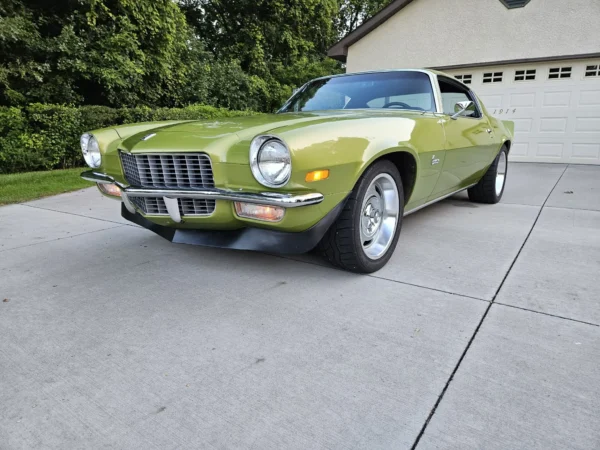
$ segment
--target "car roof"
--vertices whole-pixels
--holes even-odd
[[[355,72],[339,74],[325,76],[316,78],[309,81],[308,83],[318,80],[343,77],[366,74],[386,73],[395,72],[419,72],[429,74],[444,76],[450,78],[470,90],[470,87],[466,85],[459,80],[456,80],[453,76],[443,72],[436,70],[432,69],[414,68],[404,68],[400,69],[386,69],[367,71]]]
[[[381,73],[400,72],[419,72],[431,74],[442,75],[448,75],[444,73],[436,70],[429,69],[415,68],[404,68],[400,69],[385,69],[366,71],[354,72],[338,74],[330,75],[325,76],[316,78],[310,81],[322,79],[343,77],[356,75],[369,74]]]

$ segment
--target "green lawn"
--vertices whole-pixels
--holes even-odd
[[[93,186],[93,183],[84,180],[80,178],[79,174],[85,170],[82,168],[59,170],[16,174],[0,175],[0,205],[23,202],[57,194],[68,192]]]

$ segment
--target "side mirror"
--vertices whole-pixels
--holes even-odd
[[[459,117],[466,111],[474,106],[474,102],[472,101],[463,101],[455,104],[454,111],[455,109],[455,114],[451,116],[451,119],[455,120]]]

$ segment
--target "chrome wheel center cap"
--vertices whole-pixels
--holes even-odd
[[[363,232],[367,237],[371,237],[376,234],[378,230],[381,223],[381,219],[382,215],[380,202],[378,198],[373,198],[368,201],[364,208],[362,222]]]

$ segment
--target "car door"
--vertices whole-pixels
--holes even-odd
[[[396,88],[395,95],[374,98],[366,102],[367,108],[388,108],[389,114],[393,115],[397,114],[399,121],[393,128],[395,132],[401,132],[401,141],[409,143],[417,152],[417,158],[418,175],[412,193],[404,193],[410,196],[406,205],[407,211],[420,206],[428,201],[437,184],[443,166],[445,151],[445,135],[436,106],[434,80],[429,75],[415,71],[412,75],[413,79],[421,79],[420,83],[411,85],[407,83]]]
[[[475,183],[490,161],[490,154],[495,148],[494,132],[487,118],[483,113],[475,96],[470,90],[460,83],[447,77],[439,76],[438,78],[444,115],[441,121],[444,128],[446,142],[445,149],[445,156],[441,173],[430,199],[436,198]],[[458,117],[452,120],[451,116],[455,114],[455,104],[463,101],[472,101],[474,105]]]

